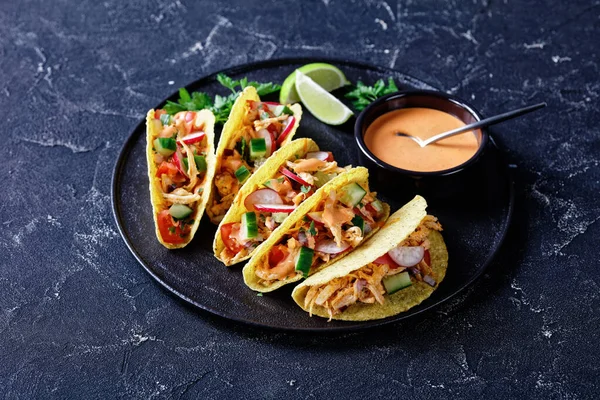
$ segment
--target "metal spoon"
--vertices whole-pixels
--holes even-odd
[[[425,140],[423,140],[418,137],[401,132],[396,133],[397,136],[407,137],[413,140],[421,146],[419,147],[423,147],[449,137],[453,136],[476,129],[496,124],[534,111],[544,107],[548,104],[544,102],[541,103],[521,108],[478,121],[453,130],[442,133]]]

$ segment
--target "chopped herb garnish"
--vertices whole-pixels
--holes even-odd
[[[168,227],[169,232],[172,234],[174,234],[176,230],[176,229],[175,227]]]
[[[312,220],[308,231],[311,236],[316,236],[317,232],[316,232],[314,220],[313,222]]]
[[[215,114],[216,122],[221,123],[226,122],[234,102],[238,96],[245,87],[252,86],[256,88],[259,96],[263,96],[280,90],[280,85],[271,82],[263,83],[253,81],[249,82],[246,77],[239,80],[235,80],[223,74],[217,74],[217,81],[225,87],[231,90],[231,93],[225,96],[215,95],[214,102],[206,93],[200,92],[189,93],[185,88],[179,88],[179,98],[177,102],[169,101],[163,108],[170,116],[181,111],[196,111],[204,109],[209,109]]]
[[[373,86],[368,86],[359,81],[358,81],[355,89],[344,96],[347,98],[352,99],[352,103],[355,109],[360,111],[367,107],[372,102],[378,98],[391,93],[397,92],[398,89],[392,77],[388,78],[388,82],[387,86],[382,79],[378,80]]]
[[[257,295],[255,296],[259,297],[263,297],[263,293],[257,293]]]
[[[301,188],[301,192],[306,194],[307,193],[311,190],[311,187],[310,186],[306,186],[302,185]]]

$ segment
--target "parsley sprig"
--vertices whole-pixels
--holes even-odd
[[[163,108],[170,116],[181,111],[195,111],[205,109],[210,109],[215,115],[216,123],[222,123],[227,120],[233,104],[243,89],[249,86],[255,87],[259,96],[263,96],[280,90],[281,86],[272,82],[262,83],[254,81],[250,81],[245,77],[239,80],[235,80],[224,74],[217,74],[217,81],[223,86],[230,89],[231,93],[225,96],[215,95],[214,102],[208,94],[201,92],[196,92],[190,93],[184,88],[179,88],[179,98],[177,102],[169,101]]]
[[[359,81],[357,83],[356,88],[345,95],[346,98],[352,99],[352,104],[356,110],[361,111],[378,98],[391,93],[398,91],[398,89],[392,77],[389,77],[387,86],[382,79],[378,80],[373,86],[368,86]]]

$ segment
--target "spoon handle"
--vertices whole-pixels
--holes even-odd
[[[478,121],[450,131],[448,131],[432,137],[422,142],[421,147],[425,146],[438,141],[442,139],[457,135],[475,129],[492,125],[538,110],[548,105],[544,102],[511,111]]]

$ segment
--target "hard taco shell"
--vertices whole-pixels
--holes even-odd
[[[261,246],[248,263],[243,269],[243,275],[245,284],[250,288],[259,292],[269,292],[277,289],[285,285],[302,279],[302,275],[296,275],[293,277],[283,280],[274,282],[267,286],[263,285],[260,281],[255,272],[258,265],[262,263],[267,262],[270,249],[277,244],[290,228],[291,228],[319,203],[328,197],[331,191],[336,191],[345,186],[352,183],[358,183],[364,188],[368,190],[368,170],[363,167],[351,168],[348,172],[340,175],[333,179],[323,186],[314,194],[300,205],[284,222],[278,229],[278,234],[272,234]],[[379,221],[385,221],[389,215],[390,209],[388,203],[382,203],[385,211]],[[365,235],[364,242],[378,231],[379,227],[375,227],[372,231]],[[314,273],[322,270],[328,267],[334,261],[329,261],[321,266]],[[346,254],[353,254],[353,250]],[[348,255],[342,255],[343,259]]]
[[[337,261],[324,270],[310,277],[293,290],[292,295],[295,302],[306,311],[304,307],[304,299],[311,285],[322,285],[336,278],[345,276],[372,262],[385,254],[404,240],[418,227],[421,221],[426,215],[427,202],[420,195],[416,197],[392,215],[378,233],[374,235],[360,247],[347,256]],[[412,285],[390,295],[384,295],[385,301],[383,305],[378,303],[369,304],[359,303],[350,306],[339,314],[333,316],[333,319],[356,321],[371,320],[384,318],[399,314],[419,304],[431,295],[435,289],[424,282],[414,280]],[[440,233],[432,230],[429,234],[431,266],[437,283],[436,288],[445,277],[448,261],[447,249]],[[315,304],[311,313],[329,319],[329,314],[325,308]]]

